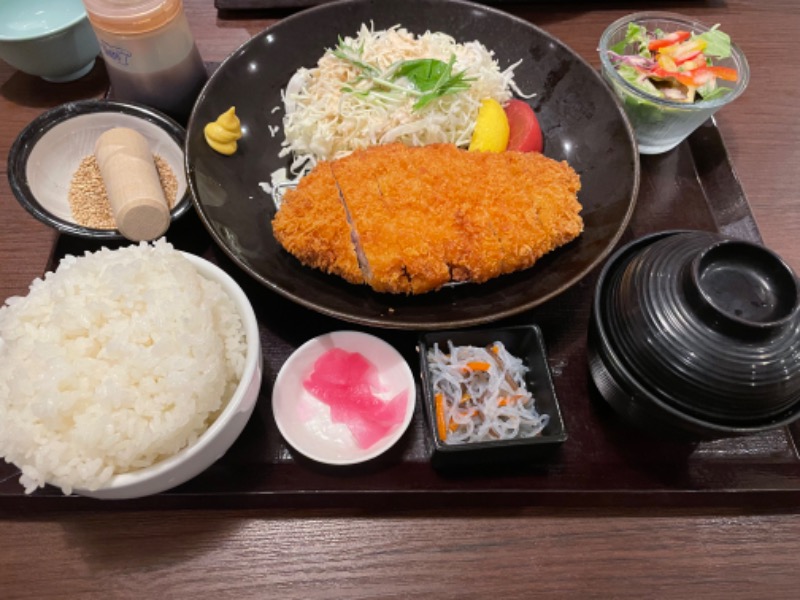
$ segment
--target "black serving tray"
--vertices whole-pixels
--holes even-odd
[[[271,389],[278,371],[293,350],[312,337],[337,329],[360,329],[379,336],[396,346],[418,373],[417,338],[422,332],[367,329],[319,315],[276,295],[249,278],[216,247],[193,212],[171,227],[167,237],[176,247],[213,260],[240,282],[256,309],[264,352],[264,379],[257,407],[243,434],[225,456],[198,477],[171,491],[138,500],[102,501],[76,496],[64,497],[58,489],[48,487],[26,497],[15,466],[0,464],[0,512],[76,509],[262,507],[294,507],[303,506],[364,508],[391,505],[398,507],[532,505],[746,506],[795,507],[800,503],[800,457],[797,450],[799,431],[796,425],[748,437],[697,443],[657,441],[623,423],[599,397],[589,377],[586,348],[589,315],[598,269],[555,300],[493,326],[538,323],[544,336],[552,378],[569,437],[558,453],[545,462],[454,473],[435,469],[431,463],[433,447],[425,423],[420,384],[416,413],[407,433],[391,451],[368,464],[344,468],[324,467],[294,454],[281,438],[271,414]],[[702,229],[757,242],[762,240],[716,124],[711,119],[676,149],[660,156],[641,156],[642,176],[638,205],[620,244],[665,229]],[[97,249],[98,243],[61,235],[54,244],[50,269],[65,255]]]

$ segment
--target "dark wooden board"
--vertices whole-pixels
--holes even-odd
[[[425,433],[421,396],[409,431],[388,454],[360,467],[324,467],[295,455],[279,436],[271,411],[271,389],[278,371],[291,352],[311,337],[338,329],[368,330],[395,345],[417,372],[416,332],[365,329],[312,312],[270,292],[245,275],[214,244],[193,212],[171,228],[167,237],[176,247],[202,256],[222,266],[240,282],[253,303],[260,322],[264,357],[264,381],[256,410],[241,437],[221,460],[195,479],[171,491],[139,500],[105,502],[79,497],[64,497],[58,489],[47,488],[25,497],[14,466],[0,465],[0,510],[301,506],[371,507],[390,503],[401,507],[469,505],[541,505],[796,506],[800,500],[800,459],[797,448],[798,429],[785,428],[745,438],[690,444],[653,439],[621,422],[594,390],[586,364],[586,333],[596,271],[554,301],[498,324],[537,323],[543,330],[555,386],[569,437],[559,454],[540,464],[488,471],[437,472],[430,465],[431,445]],[[712,230],[758,242],[760,235],[716,125],[711,120],[675,150],[660,156],[643,156],[640,194],[634,215],[621,244],[654,231],[678,228]],[[98,245],[62,235],[54,245],[51,269],[62,256],[96,249]]]

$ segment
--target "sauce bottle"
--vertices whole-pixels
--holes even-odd
[[[207,78],[207,73],[191,32],[183,8],[182,0],[82,0],[100,45],[111,82],[111,97],[116,100],[140,103],[161,110],[185,126],[195,101]]]

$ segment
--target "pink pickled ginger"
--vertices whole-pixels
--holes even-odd
[[[315,363],[313,371],[303,383],[305,390],[330,407],[332,422],[345,424],[351,432],[360,448],[367,449],[382,439],[403,421],[406,413],[408,389],[402,391],[386,402],[374,394],[382,390],[377,369],[371,362],[358,352],[351,353],[341,349],[335,348],[324,353]]]

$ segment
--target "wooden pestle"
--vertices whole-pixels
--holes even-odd
[[[146,138],[138,132],[130,128],[118,127],[104,132],[97,140],[95,146],[95,155],[118,229],[123,236],[132,241],[147,241],[155,239],[165,233],[170,223],[170,210],[162,188],[153,156]]]

